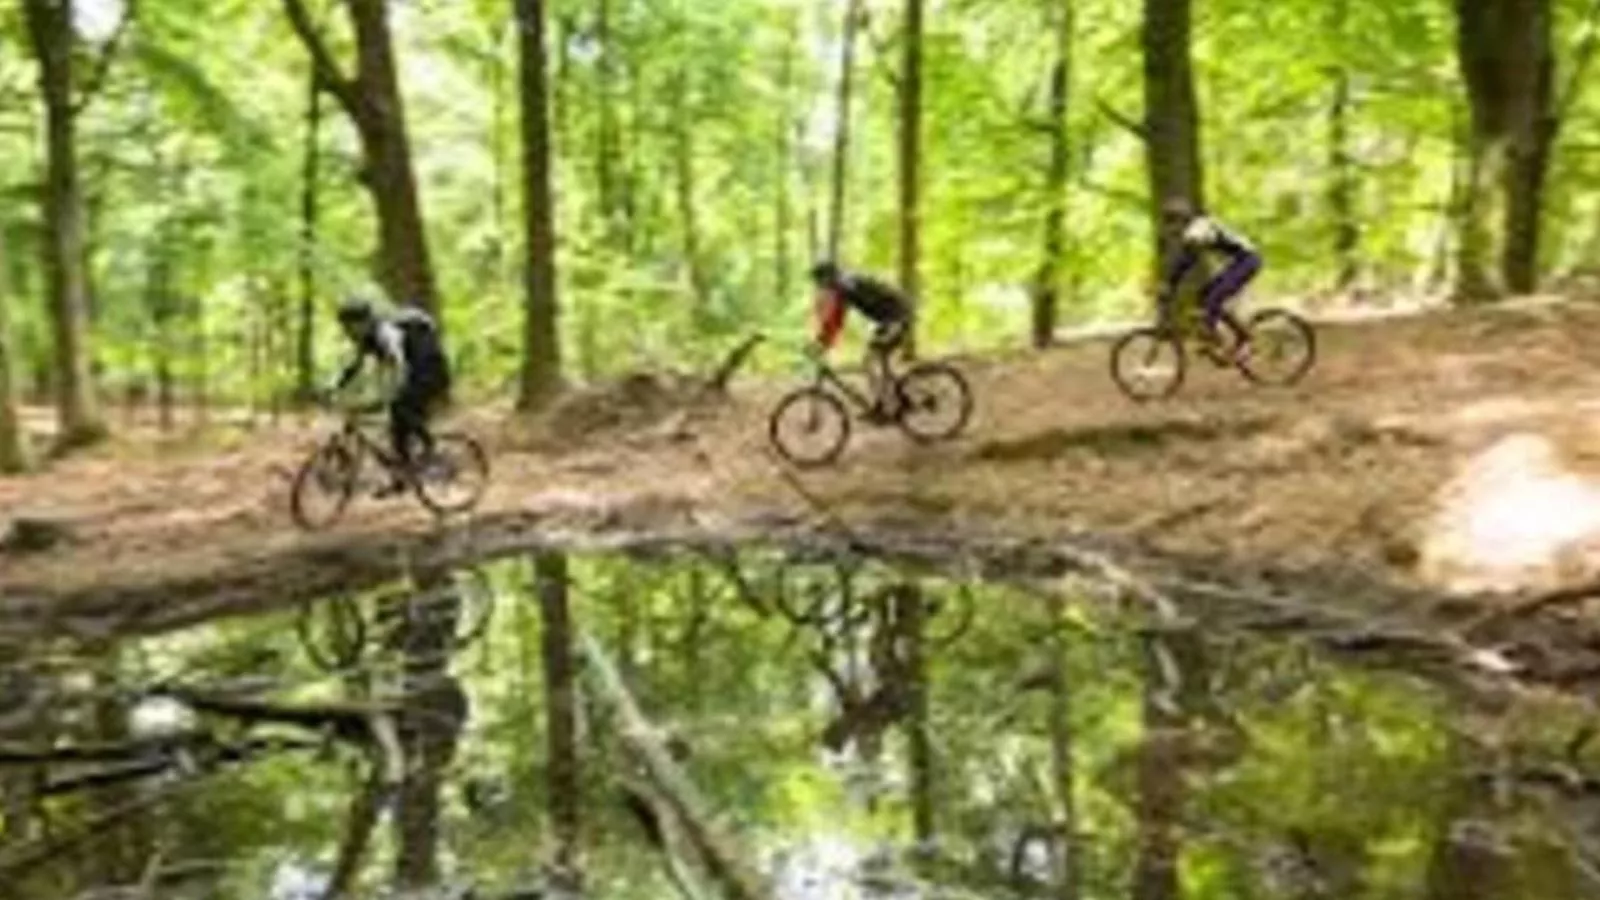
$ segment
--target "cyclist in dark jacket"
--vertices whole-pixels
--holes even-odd
[[[409,306],[381,313],[373,302],[361,296],[351,296],[340,303],[337,314],[341,329],[357,351],[333,385],[334,392],[344,389],[362,370],[370,357],[393,371],[395,388],[388,401],[391,448],[403,472],[412,472],[418,445],[431,452],[432,440],[427,423],[435,407],[450,393],[451,372],[436,323],[424,310]],[[386,495],[405,489],[405,481],[397,472],[392,483],[379,494]]]

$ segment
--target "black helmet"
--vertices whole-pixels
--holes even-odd
[[[811,280],[816,284],[828,284],[837,280],[840,274],[840,270],[837,264],[830,260],[824,260],[815,264],[810,271]]]
[[[340,303],[337,310],[337,317],[341,323],[349,325],[363,324],[372,321],[375,317],[375,306],[370,300],[360,295],[351,295],[344,298]]]

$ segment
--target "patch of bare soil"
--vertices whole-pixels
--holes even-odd
[[[683,385],[643,378],[570,396],[531,430],[467,411],[456,420],[488,443],[494,456],[493,484],[478,514],[459,533],[493,532],[501,546],[540,532],[580,533],[688,522],[707,528],[802,522],[851,529],[895,520],[961,533],[1035,536],[1089,535],[1227,571],[1353,571],[1399,589],[1446,593],[1551,589],[1600,577],[1600,361],[1584,344],[1600,323],[1600,308],[1557,303],[1324,325],[1319,366],[1303,384],[1289,390],[1256,389],[1232,372],[1199,367],[1178,398],[1142,406],[1124,399],[1106,377],[1106,341],[964,362],[979,403],[969,434],[948,445],[919,448],[892,430],[859,428],[837,467],[803,475],[782,469],[766,446],[766,415],[783,384],[746,386],[691,417],[682,411]],[[259,577],[255,590],[323,587],[360,552],[386,547],[394,562],[415,542],[439,539],[436,523],[408,500],[379,504],[361,499],[332,535],[299,534],[286,516],[287,479],[327,422],[251,432],[226,450],[115,445],[24,478],[0,479],[0,532],[16,517],[62,523],[71,538],[39,552],[0,555],[0,596],[32,603],[92,603]]]

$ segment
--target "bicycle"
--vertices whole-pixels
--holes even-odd
[[[851,420],[845,401],[852,403],[863,416],[877,407],[870,395],[852,386],[819,355],[809,357],[815,368],[813,383],[788,394],[779,401],[769,419],[769,437],[777,451],[789,462],[801,468],[819,467],[834,462],[851,437]],[[964,376],[952,365],[938,361],[917,363],[898,376],[894,374],[888,361],[884,360],[884,374],[892,388],[892,407],[888,422],[872,424],[894,424],[918,444],[953,439],[967,427],[973,408],[973,394]],[[821,440],[814,451],[798,441],[822,434]]]
[[[409,469],[401,465],[391,452],[364,430],[361,423],[382,408],[369,406],[345,409],[341,427],[320,444],[302,464],[292,482],[290,507],[293,518],[301,528],[313,532],[330,526],[341,517],[358,487],[370,486],[375,494],[384,484],[365,479],[368,458],[378,463],[382,473],[401,480],[426,508],[438,516],[468,511],[477,505],[487,484],[489,471],[486,453],[476,441],[463,433],[441,432],[433,434],[429,445]],[[314,503],[326,499],[332,506],[319,512]]]
[[[860,629],[895,618],[910,593],[920,592],[923,603],[923,642],[932,649],[945,649],[965,635],[976,618],[976,604],[971,585],[965,582],[949,583],[942,590],[924,582],[920,586],[894,573],[869,574],[858,561],[820,562],[793,561],[780,564],[772,594],[778,612],[795,627],[809,627],[836,633]]]
[[[1205,340],[1194,334],[1194,326],[1175,321],[1170,302],[1162,305],[1157,323],[1124,334],[1112,347],[1110,358],[1111,377],[1122,392],[1135,402],[1171,398],[1184,384],[1188,362],[1187,344]],[[1252,352],[1243,360],[1234,357],[1233,348],[1202,343],[1202,354],[1219,368],[1236,367],[1245,378],[1258,386],[1291,387],[1308,373],[1316,361],[1316,334],[1307,320],[1284,308],[1267,308],[1255,312],[1244,321]]]
[[[296,635],[309,660],[320,670],[331,673],[353,671],[366,655],[370,638],[376,637],[380,646],[391,647],[398,645],[400,632],[408,623],[426,626],[452,610],[455,616],[453,632],[441,650],[450,654],[478,641],[488,630],[494,610],[495,593],[486,573],[480,568],[469,566],[451,571],[444,583],[426,591],[406,591],[402,601],[398,592],[385,592],[366,600],[342,593],[330,599],[305,600],[300,606],[296,623]]]

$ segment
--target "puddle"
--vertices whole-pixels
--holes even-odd
[[[1003,584],[927,577],[875,561],[804,559],[766,550],[716,554],[663,551],[508,560],[313,604],[99,647],[38,644],[0,650],[0,897],[315,898],[341,880],[355,897],[393,896],[397,885],[436,882],[426,897],[555,897],[562,833],[576,815],[584,897],[756,896],[800,900],[882,897],[1575,898],[1600,894],[1585,839],[1599,749],[1569,711],[1468,710],[1415,677],[1339,667],[1289,639],[1164,630],[1133,612]],[[567,585],[578,683],[573,714],[576,781],[552,757],[551,692],[563,673],[549,664],[544,616]]]

